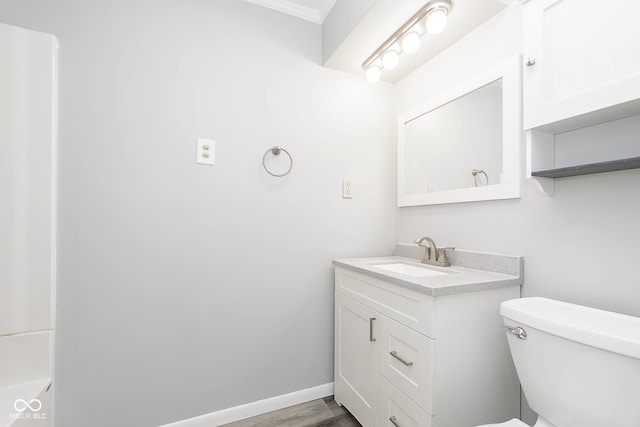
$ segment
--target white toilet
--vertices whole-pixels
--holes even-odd
[[[512,356],[523,391],[530,406],[539,416],[534,427],[640,427],[640,318],[624,315],[543,298],[523,298],[503,302],[500,308]],[[523,427],[528,426],[517,419],[502,423],[477,427]]]

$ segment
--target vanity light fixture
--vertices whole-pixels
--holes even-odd
[[[405,35],[402,39],[401,47],[403,52],[410,54],[415,52],[419,49],[420,45],[420,34],[415,31],[411,31]]]
[[[420,38],[424,33],[435,34],[442,32],[446,25],[447,16],[452,8],[452,0],[431,0],[415,14],[365,60],[361,67],[365,70],[367,80],[373,83],[380,80],[382,69],[393,69],[398,65],[400,52],[410,54],[416,52],[420,45]]]
[[[399,54],[396,50],[392,49],[390,49],[386,51],[382,57],[382,63],[384,68],[387,69],[395,69],[397,66],[399,62]]]

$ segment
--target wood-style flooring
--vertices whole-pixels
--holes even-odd
[[[343,407],[339,406],[334,400],[332,395],[323,399],[320,399],[286,408],[262,415],[231,423],[219,427],[339,427],[361,427],[357,420]]]

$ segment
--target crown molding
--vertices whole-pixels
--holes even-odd
[[[322,9],[314,8],[306,6],[294,1],[286,0],[246,0],[246,1],[265,7],[307,20],[318,24],[322,24],[327,15],[333,6],[336,0],[330,0],[327,6]]]

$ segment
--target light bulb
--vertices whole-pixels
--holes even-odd
[[[384,68],[387,69],[391,70],[397,67],[397,66],[399,62],[399,57],[398,53],[394,50],[387,50],[389,51],[385,52],[382,58],[382,63]]]
[[[443,31],[446,26],[447,22],[447,15],[444,9],[435,9],[427,15],[426,24],[426,29],[428,33],[434,35],[439,33]]]
[[[419,49],[420,45],[420,37],[418,33],[413,31],[405,35],[402,40],[402,49],[404,53],[410,54],[415,52]]]
[[[374,83],[380,80],[381,76],[381,68],[376,65],[372,65],[367,68],[366,73],[366,77],[369,82]]]

